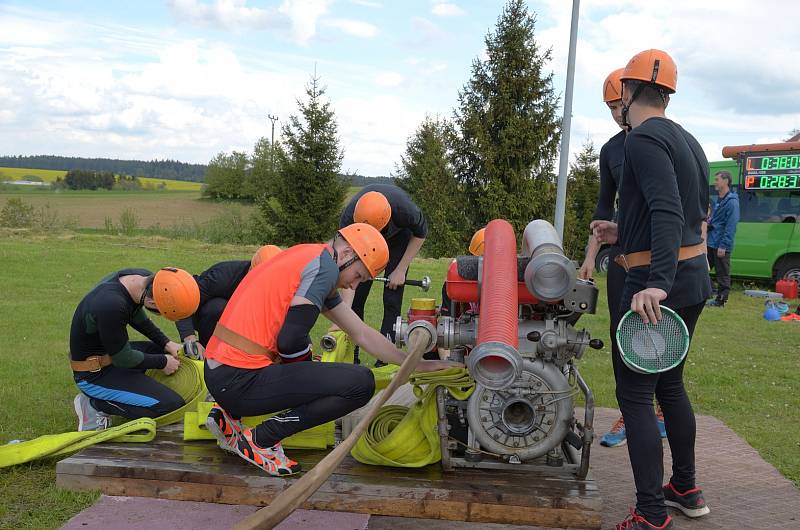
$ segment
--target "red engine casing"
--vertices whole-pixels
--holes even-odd
[[[478,302],[478,282],[474,280],[467,280],[459,275],[456,260],[453,260],[449,266],[446,279],[447,283],[446,291],[451,300],[463,303]],[[524,282],[518,282],[517,287],[519,302],[521,304],[538,304],[539,300],[532,295],[528,290]]]

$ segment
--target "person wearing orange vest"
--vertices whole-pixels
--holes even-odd
[[[74,313],[70,333],[70,362],[75,382],[81,392],[74,400],[74,407],[79,420],[78,431],[106,429],[112,414],[132,419],[143,417],[157,417],[173,411],[184,404],[182,397],[166,386],[145,375],[147,369],[162,369],[168,376],[178,369],[179,344],[170,340],[145,314],[146,309],[174,321],[195,313],[200,297],[196,282],[188,272],[174,268],[163,268],[154,274],[144,269],[125,269],[106,276],[81,300]],[[129,342],[127,329],[129,325],[150,340]]]
[[[205,352],[205,379],[208,389],[217,402],[208,417],[207,425],[223,449],[234,453],[271,475],[280,476],[299,472],[299,465],[284,454],[280,440],[295,433],[338,418],[366,404],[374,393],[374,376],[368,368],[352,364],[312,362],[310,331],[321,313],[347,333],[353,340],[387,363],[401,364],[406,355],[381,334],[368,326],[342,301],[336,289],[357,287],[360,283],[374,278],[388,263],[388,246],[379,231],[367,224],[356,223],[338,230],[333,239],[324,244],[302,244],[291,247],[247,275],[229,301]],[[252,429],[242,426],[239,417],[278,413]],[[445,361],[421,361],[416,370],[429,371],[461,365]]]
[[[212,266],[200,274],[193,276],[200,290],[200,300],[198,308],[193,315],[176,322],[176,327],[184,346],[184,352],[187,357],[198,360],[203,358],[204,350],[227,303],[246,274],[253,268],[279,254],[282,250],[274,245],[264,245],[257,250],[250,260],[237,260],[220,262]]]

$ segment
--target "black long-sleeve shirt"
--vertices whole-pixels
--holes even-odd
[[[708,181],[708,162],[698,141],[679,125],[665,118],[655,117],[647,120],[628,134],[625,141],[623,177],[619,189],[619,243],[623,253],[651,250],[651,266],[630,269],[626,282],[649,288],[660,288],[669,294],[663,303],[674,309],[696,304],[706,299],[710,291],[705,257],[701,256],[678,263],[679,247],[702,243],[701,226],[706,214],[709,202]]]
[[[609,139],[601,148],[599,157],[600,179],[600,188],[595,211],[593,215],[593,220],[615,220],[615,202],[623,172],[625,139],[626,135],[625,131],[621,131]]]
[[[375,184],[366,186],[353,196],[341,215],[340,222],[340,229],[354,223],[354,213],[357,202],[364,194],[373,191],[379,192],[385,196],[391,207],[391,218],[388,224],[381,232],[386,240],[391,239],[405,229],[409,229],[413,236],[422,239],[426,238],[428,230],[427,222],[423,213],[406,192],[397,186],[381,184]]]
[[[131,349],[127,331],[128,324],[162,348],[170,341],[167,337],[147,316],[142,306],[132,299],[129,293],[120,281],[121,277],[129,275],[150,276],[151,272],[144,269],[124,269],[106,276],[81,300],[73,316],[70,333],[70,355],[72,360],[82,360],[95,355],[111,355],[113,362],[118,354],[124,353],[128,359],[139,359],[138,364],[126,367],[145,368],[163,368],[166,364],[166,356],[150,354]]]
[[[205,303],[214,298],[229,300],[250,269],[251,261],[236,260],[217,263],[199,275],[194,275],[200,294],[200,299],[198,307],[198,311]],[[191,317],[175,322],[182,340],[195,333],[195,326]]]

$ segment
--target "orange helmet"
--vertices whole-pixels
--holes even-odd
[[[677,82],[677,67],[674,61],[666,52],[655,49],[650,49],[641,52],[633,56],[627,64],[621,77],[621,81],[628,80],[636,80],[654,84],[665,89],[671,93],[676,92]]]
[[[265,262],[274,257],[283,251],[278,246],[269,244],[263,246],[258,249],[251,259],[251,268],[254,268],[260,264]]]
[[[370,191],[361,196],[356,204],[354,212],[354,223],[367,223],[380,231],[386,226],[391,218],[391,207],[388,201],[384,195],[375,191]]]
[[[385,239],[375,227],[365,223],[355,223],[340,229],[338,232],[354,251],[370,273],[371,277],[375,277],[387,266],[389,258],[389,253],[388,246]],[[343,265],[339,270],[343,270],[348,265]]]
[[[610,73],[605,80],[603,84],[603,101],[606,103],[622,99],[622,84],[620,78],[625,68],[619,68]]]
[[[189,273],[182,269],[167,267],[160,270],[155,274],[152,285],[152,297],[161,315],[170,320],[175,321],[189,317],[196,311],[200,300],[200,294],[198,286],[194,278]]]
[[[470,253],[476,256],[482,256],[484,253],[484,248],[485,228],[481,228],[473,234],[469,247]]]

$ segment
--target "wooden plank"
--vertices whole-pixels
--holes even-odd
[[[459,469],[445,473],[438,464],[420,468],[391,468],[364,465],[348,457],[306,504],[305,508],[345,511],[395,516],[581,528],[599,527],[602,501],[598,487],[590,477],[580,482],[566,469],[541,466],[535,473],[506,470]],[[221,450],[211,441],[184,442],[180,425],[159,430],[157,438],[151,443],[141,444],[108,443],[95,445],[59,462],[56,469],[58,486],[80,490],[99,489],[108,494],[158,497],[181,500],[264,505],[294,482],[295,477],[272,477],[237,457]],[[288,450],[308,471],[328,453],[318,450]]]
[[[416,499],[377,497],[365,498],[348,493],[339,494],[319,490],[302,507],[306,509],[344,511],[379,515],[438,519],[525,525],[550,526],[595,529],[600,527],[600,510],[586,512],[578,510],[506,505],[489,505],[481,503],[434,499]],[[109,495],[140,496],[237,504],[265,505],[274,492],[255,491],[251,488],[219,485],[210,489],[207,485],[192,483],[177,483],[166,481],[117,478],[103,478],[58,474],[57,484],[68,489],[81,490],[99,489]]]
[[[455,489],[439,482],[399,479],[393,476],[383,480],[372,478],[335,474],[322,486],[321,491],[368,497],[431,499],[457,499],[461,502],[478,502],[492,504],[514,504],[524,506],[576,507],[582,508],[596,506],[600,509],[600,498],[596,494],[589,496],[568,495],[548,488],[520,487],[487,488],[482,484],[469,484],[465,487]],[[107,461],[99,463],[93,460],[75,457],[58,463],[57,475],[78,475],[95,477],[99,479],[114,478],[144,480],[155,480],[174,483],[192,483],[220,486],[248,487],[277,493],[288,487],[293,479],[264,475],[236,475],[194,466],[190,467],[176,464],[150,462],[143,466],[132,467],[123,461]]]

